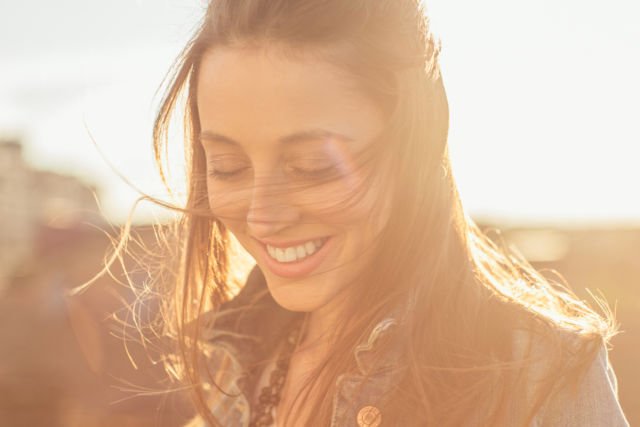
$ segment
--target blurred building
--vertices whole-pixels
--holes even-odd
[[[0,294],[2,293],[12,275],[16,274],[21,264],[32,252],[41,227],[68,228],[83,222],[101,222],[98,213],[95,188],[82,182],[74,177],[32,168],[24,159],[20,140],[0,137],[0,234]]]

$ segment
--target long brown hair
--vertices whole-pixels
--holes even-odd
[[[528,424],[550,390],[576,378],[613,331],[611,319],[601,317],[564,287],[540,275],[526,261],[490,240],[464,212],[457,192],[447,150],[448,104],[438,61],[440,47],[430,30],[423,8],[418,0],[211,0],[198,29],[175,63],[154,126],[154,148],[161,175],[164,179],[170,121],[177,110],[182,112],[188,173],[186,206],[176,209],[183,215],[168,231],[167,247],[174,248],[162,271],[151,282],[162,297],[162,334],[176,338],[177,352],[166,359],[172,373],[191,386],[199,412],[210,425],[220,425],[210,412],[205,383],[216,379],[206,369],[198,346],[204,327],[199,320],[203,312],[216,309],[233,295],[231,274],[238,260],[231,249],[231,237],[220,220],[210,214],[207,203],[206,164],[197,136],[200,131],[196,94],[199,63],[205,52],[221,47],[254,43],[280,46],[292,53],[320,53],[360,81],[364,91],[388,113],[388,131],[378,154],[390,160],[394,176],[391,185],[392,213],[375,249],[376,265],[363,272],[357,288],[359,305],[335,335],[335,348],[309,384],[323,396],[333,394],[337,376],[354,368],[352,350],[381,318],[410,295],[415,305],[401,326],[407,370],[400,384],[390,394],[383,411],[386,421],[402,425],[463,425],[474,417],[482,425],[500,425],[513,397],[526,393],[523,372],[533,364],[534,349],[514,354],[514,325],[520,325],[548,344],[544,353],[550,367],[563,367],[563,376],[546,376],[532,394],[521,424]],[[311,407],[315,425],[330,425],[331,399],[303,402]],[[571,353],[562,331],[572,332]]]

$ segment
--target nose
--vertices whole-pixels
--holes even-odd
[[[247,224],[250,234],[257,238],[264,238],[275,235],[298,221],[300,213],[297,207],[292,205],[289,201],[290,195],[286,186],[274,179],[261,178],[263,179],[256,179],[252,190],[251,201],[247,213]]]

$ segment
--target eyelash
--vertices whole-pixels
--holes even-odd
[[[291,167],[290,169],[297,175],[304,178],[308,178],[314,179],[323,178],[329,175],[335,171],[335,166],[323,167],[325,168],[307,170],[298,168]]]
[[[223,172],[212,168],[208,173],[209,176],[215,179],[226,180],[230,180],[234,178],[247,168],[243,168],[233,171],[227,172]]]
[[[304,179],[319,179],[329,175],[335,171],[335,166],[328,166],[330,167],[312,170],[308,170],[292,167],[288,168],[296,175]],[[231,180],[239,176],[244,171],[250,168],[241,168],[233,171],[225,172],[213,168],[207,173],[211,178],[222,180]]]

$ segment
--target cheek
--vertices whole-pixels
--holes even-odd
[[[305,214],[316,217],[323,222],[328,222],[338,224],[347,224],[360,223],[370,215],[374,198],[370,190],[367,180],[361,176],[350,174],[325,183],[301,186],[291,191],[291,199],[293,203],[301,208]]]
[[[356,197],[356,201],[352,202],[350,209],[345,209],[344,213],[345,219],[350,223],[353,233],[351,233],[355,239],[359,242],[358,245],[369,248],[374,244],[378,236],[386,226],[390,218],[392,199],[390,193],[391,190],[389,186],[377,179],[366,181],[365,188],[361,188]]]
[[[390,207],[389,198],[383,188],[370,180],[359,180],[361,181],[348,183],[340,182],[329,184],[312,192],[305,193],[306,201],[305,205],[309,207],[309,211],[313,213],[324,222],[329,222],[351,228],[355,226],[359,228],[379,230],[387,221]]]
[[[207,194],[209,206],[213,215],[224,221],[238,221],[243,220],[246,216],[246,212],[248,208],[248,197],[250,197],[250,192],[245,189],[228,187],[223,188],[219,185],[209,183],[208,188],[208,194]]]
[[[222,215],[226,213],[240,212],[244,210],[246,204],[245,202],[246,192],[241,189],[236,189],[213,184],[210,181],[207,186],[207,196],[209,200],[209,206],[213,215]]]

